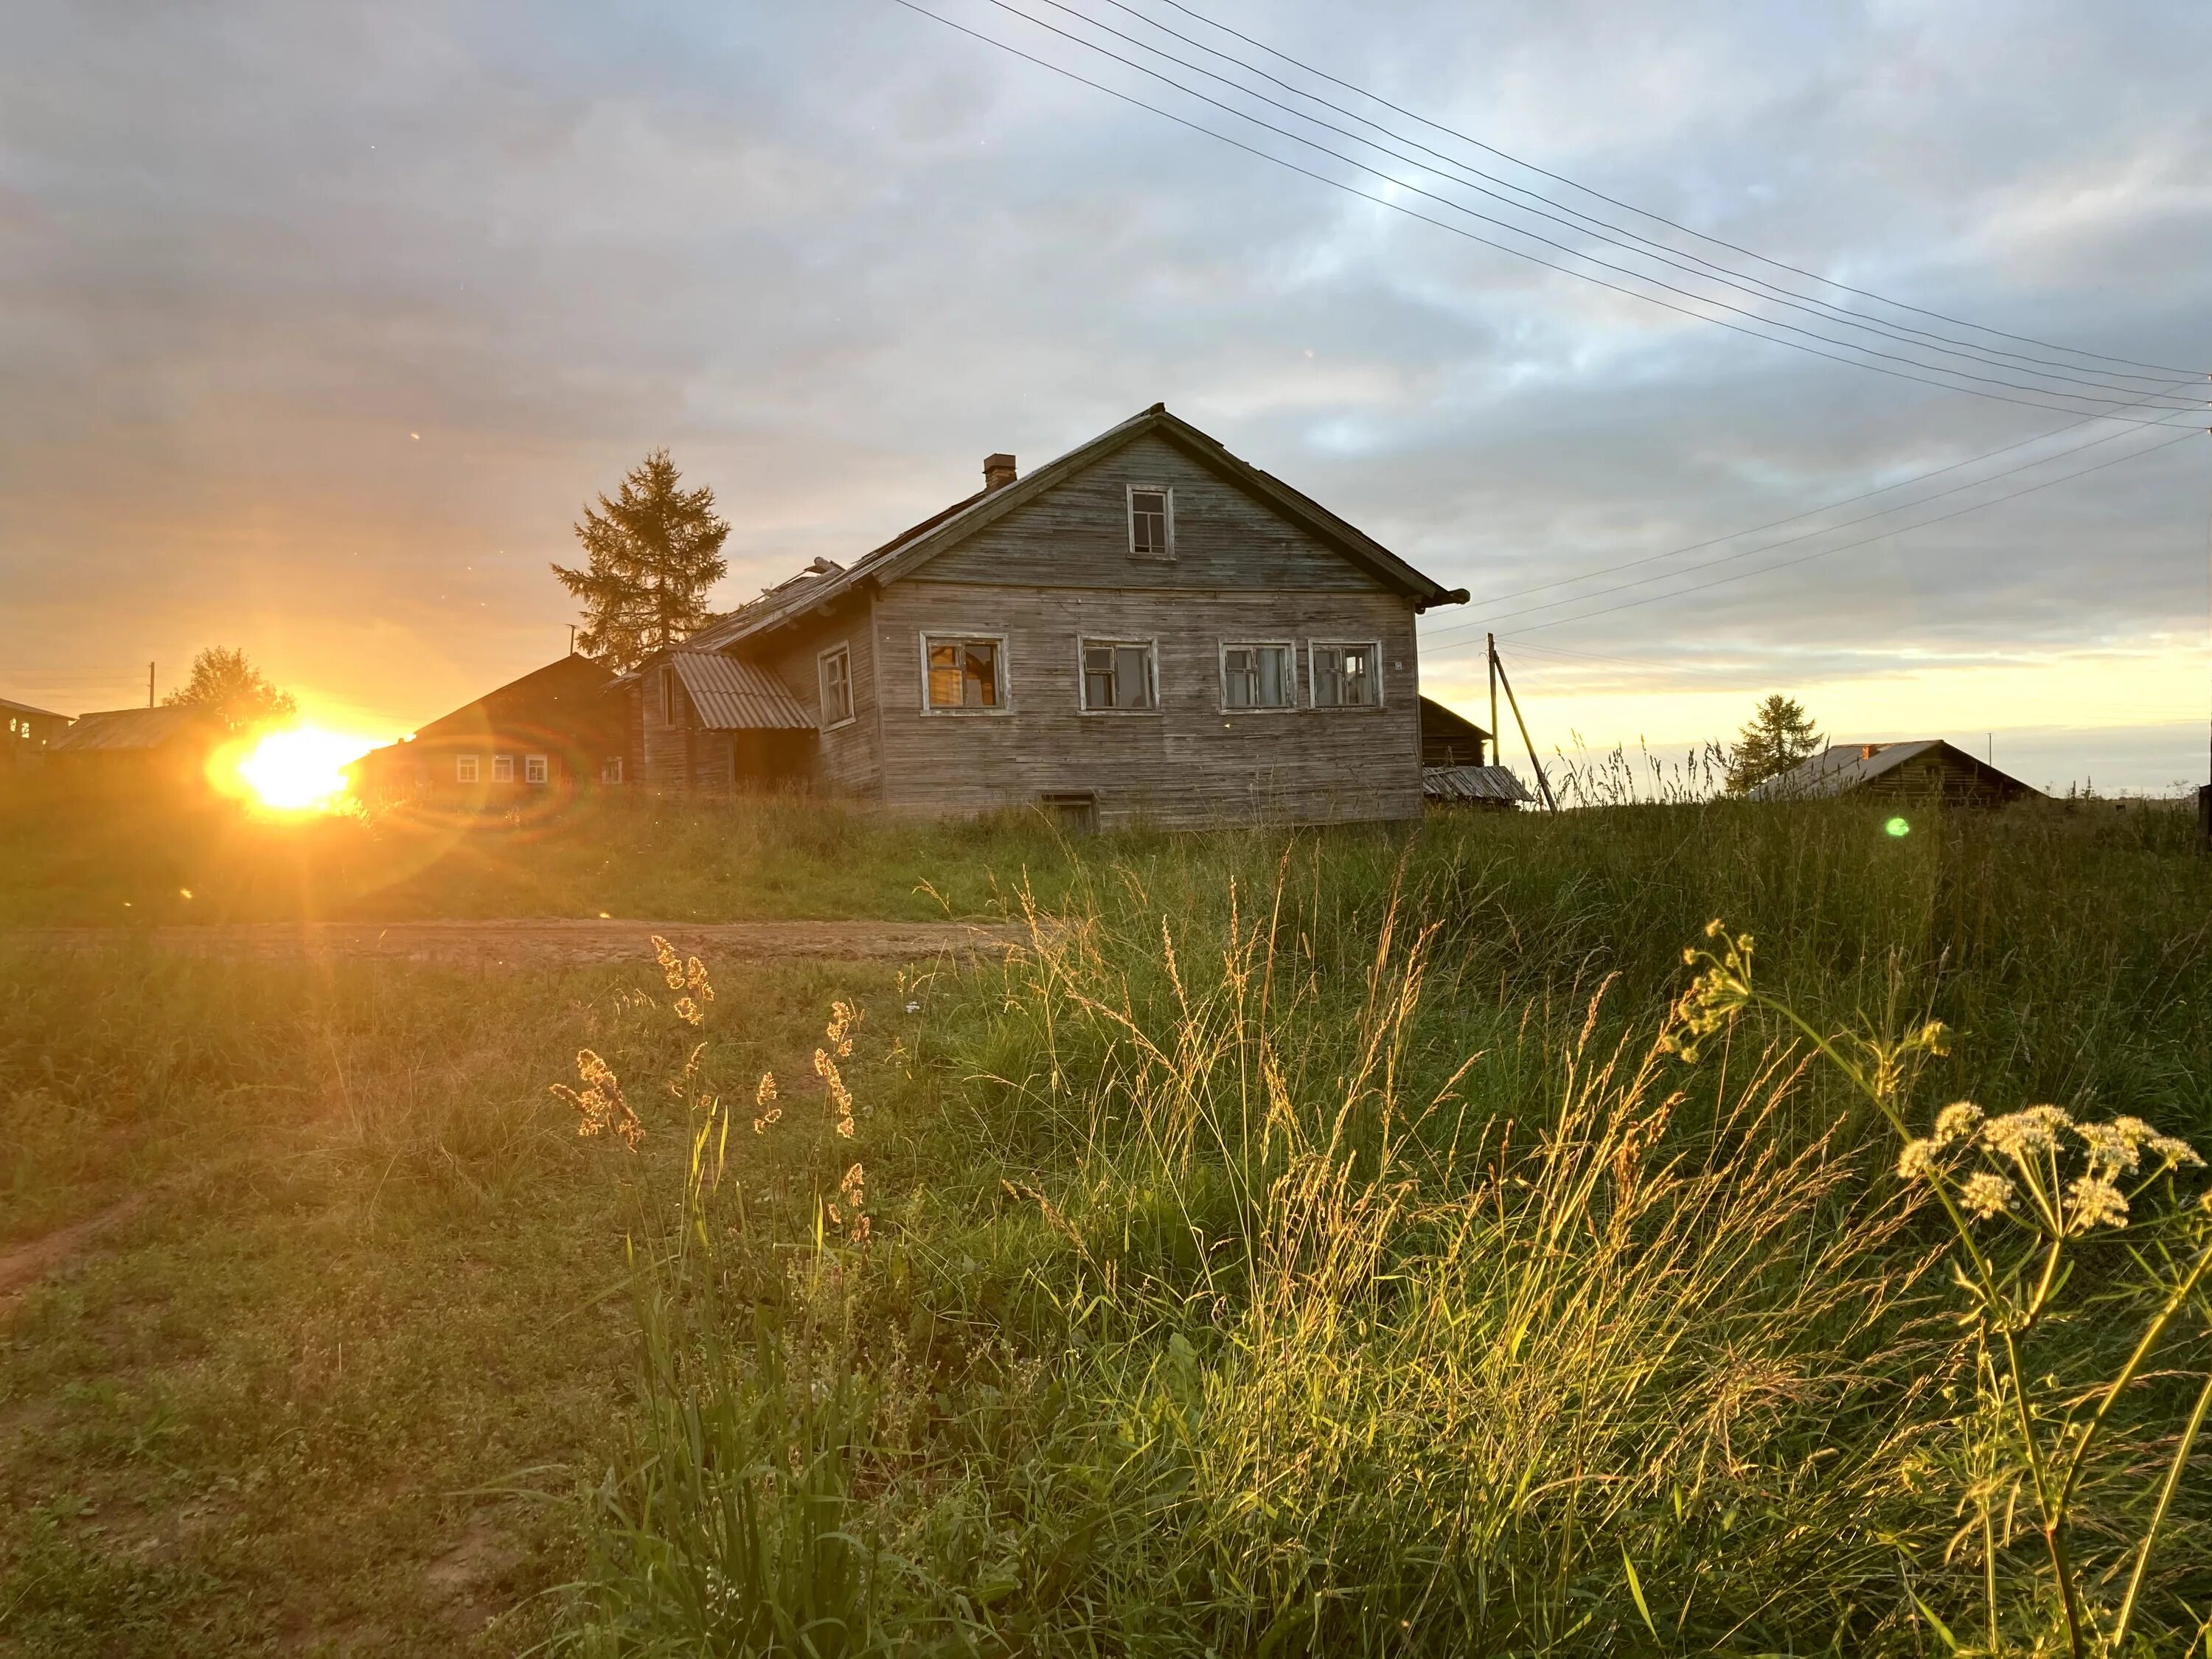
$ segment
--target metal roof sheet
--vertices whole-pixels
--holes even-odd
[[[142,750],[157,748],[178,737],[192,734],[213,735],[213,725],[209,716],[195,708],[165,707],[86,713],[50,743],[48,752],[86,752],[98,750]]]
[[[1425,769],[1422,776],[1424,795],[1426,799],[1449,801],[1488,801],[1515,805],[1534,799],[1510,768],[1495,765],[1462,765]]]
[[[813,730],[817,725],[789,689],[775,674],[757,665],[720,653],[684,651],[672,653],[670,660],[690,696],[702,725],[712,729]]]
[[[1885,774],[1936,746],[1941,739],[1920,739],[1876,745],[1833,744],[1786,772],[1771,778],[1747,792],[1748,799],[1778,799],[1825,798],[1840,795]],[[1871,756],[1863,752],[1869,745],[1875,749]]]
[[[0,696],[0,711],[15,714],[67,721],[70,717],[48,710]]]

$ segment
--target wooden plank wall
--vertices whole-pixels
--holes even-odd
[[[749,645],[744,654],[777,674],[816,721],[818,733],[812,777],[818,786],[832,793],[864,799],[878,799],[881,787],[881,744],[874,640],[870,622],[870,602],[865,594],[854,593],[827,612]],[[855,720],[832,731],[820,731],[822,714],[818,653],[842,642],[850,647]]]
[[[1034,588],[915,580],[890,586],[878,599],[876,637],[882,674],[884,803],[896,808],[950,814],[1035,805],[1044,793],[1095,793],[1102,827],[1143,821],[1178,827],[1249,821],[1321,822],[1414,817],[1421,812],[1413,615],[1409,602],[1384,592],[1253,593]],[[1381,641],[1384,702],[1379,708],[1228,711],[1221,707],[1218,647],[1222,641],[1293,641],[1298,647],[1303,702],[1306,645],[1313,638]],[[920,637],[923,630],[1005,634],[1007,714],[923,712]],[[1084,713],[1079,703],[1079,641],[1084,637],[1157,639],[1160,707],[1154,712]]]

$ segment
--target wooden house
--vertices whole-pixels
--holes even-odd
[[[2041,792],[1939,738],[1835,745],[1749,791],[1752,799],[1827,799],[1847,794],[1894,799],[1938,799],[1952,805],[1992,806],[2043,795]]]
[[[1465,602],[1338,517],[1157,404],[1025,477],[1008,453],[985,459],[983,488],[846,565],[817,562],[626,677],[632,757],[647,784],[688,790],[797,783],[896,811],[945,815],[1041,807],[1072,826],[1409,818],[1423,809],[1416,615],[1433,605]]]
[[[71,723],[70,717],[5,698],[0,698],[0,771],[35,764],[51,744]]]
[[[619,784],[626,776],[621,705],[605,695],[614,677],[605,666],[588,657],[571,653],[422,726],[404,741],[372,751],[347,769],[351,789],[358,798],[374,803],[414,800],[454,808],[503,810],[566,799],[599,783]]]
[[[1424,696],[1419,700],[1421,761],[1425,769],[1469,766],[1481,767],[1488,764],[1487,750],[1492,734],[1443,704]]]
[[[196,708],[166,706],[87,713],[47,742],[44,768],[56,784],[64,788],[112,790],[125,793],[195,793],[207,788],[206,768],[210,756],[227,734],[219,719]]]

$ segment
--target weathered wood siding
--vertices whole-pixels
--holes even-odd
[[[966,813],[1036,805],[1045,794],[1093,793],[1102,827],[1144,821],[1179,827],[1239,821],[1324,822],[1412,817],[1421,812],[1416,663],[1411,604],[1386,592],[1250,593],[1062,588],[1052,590],[909,580],[885,589],[875,610],[884,732],[882,799],[895,810]],[[1306,700],[1304,647],[1312,639],[1380,641],[1384,702],[1378,708],[1224,710],[1218,654],[1223,641],[1293,641],[1299,647],[1300,703]],[[1006,713],[924,713],[920,639],[924,630],[1004,634]],[[1159,707],[1156,711],[1084,713],[1080,705],[1079,641],[1085,636],[1157,640]]]
[[[1064,585],[1138,589],[1308,590],[1346,592],[1381,591],[1375,580],[1304,529],[1288,521],[1164,440],[1152,435],[1137,441],[937,557],[923,568],[929,580],[1050,587]],[[1126,489],[1130,485],[1165,485],[1173,490],[1173,559],[1133,558],[1129,551]]]
[[[878,798],[881,787],[881,746],[875,642],[867,596],[856,593],[831,610],[750,645],[744,654],[778,675],[817,724],[811,779],[827,792],[866,799]],[[843,643],[850,651],[854,719],[834,730],[824,730],[819,668],[820,654]]]

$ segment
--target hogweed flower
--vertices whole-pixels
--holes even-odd
[[[1984,1119],[1984,1115],[1978,1106],[1970,1102],[1960,1101],[1945,1107],[1937,1115],[1932,1135],[1940,1146],[1969,1139]]]
[[[2076,1178],[2067,1188],[2071,1201],[2067,1213],[2067,1231],[2086,1232],[2100,1225],[2124,1226],[2129,1219],[2129,1203],[2126,1195],[2110,1180],[2094,1173]]]
[[[1928,1179],[1935,1173],[1937,1154],[1942,1143],[1933,1138],[1908,1140],[1901,1150],[1897,1166],[1897,1174],[1900,1179],[1908,1182]]]
[[[1692,946],[1683,951],[1683,961],[1691,967],[1707,964],[1672,1008],[1669,1024],[1658,1041],[1662,1051],[1678,1054],[1686,1063],[1695,1063],[1702,1042],[1720,1030],[1752,1000],[1751,969],[1753,940],[1749,934],[1729,936],[1718,918],[1708,923],[1705,936],[1722,941],[1721,953]]]
[[[2074,1127],[2071,1117],[2055,1105],[2038,1104],[1988,1121],[1982,1127],[1982,1144],[1990,1151],[2020,1161],[2037,1152],[2055,1150],[2059,1130]]]
[[[2008,1178],[1990,1171],[1978,1171],[1968,1176],[1960,1187],[1960,1198],[1965,1208],[1978,1219],[1989,1219],[2009,1211],[2015,1192],[2014,1183]]]

